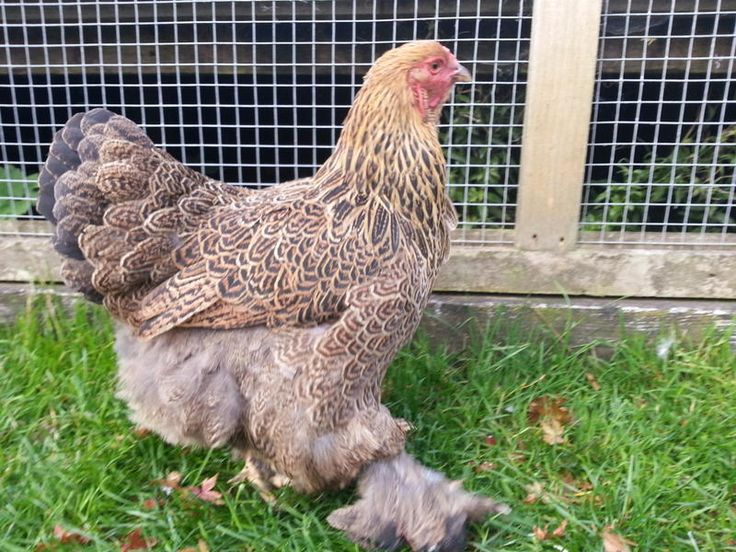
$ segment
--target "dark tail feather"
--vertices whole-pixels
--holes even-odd
[[[143,293],[175,273],[177,269],[172,258],[174,250],[199,223],[199,217],[224,197],[236,192],[188,168],[163,151],[157,150],[141,128],[131,121],[104,109],[74,115],[54,137],[47,160],[39,176],[38,211],[54,225],[53,246],[63,258],[62,274],[65,282],[94,302],[103,301],[115,316],[131,321]],[[198,207],[198,211],[192,213],[191,206]]]
[[[56,181],[67,171],[75,169],[81,162],[77,152],[77,146],[82,137],[80,122],[84,114],[78,113],[68,120],[64,128],[55,134],[46,162],[39,176],[39,194],[37,204],[37,210],[48,220],[53,224],[57,224],[58,220],[53,213],[53,209],[55,202],[55,194],[54,190]]]
[[[105,141],[119,139],[151,150],[153,144],[138,127],[128,120],[104,109],[97,109],[84,113],[79,113],[70,118],[62,129],[55,134],[46,162],[39,176],[39,192],[36,209],[55,226],[52,242],[55,249],[65,260],[61,273],[68,285],[81,292],[90,300],[100,302],[103,296],[92,286],[91,277],[95,269],[87,260],[79,245],[79,237],[88,226],[102,225],[104,212],[110,204],[110,200],[97,186],[96,178],[100,154],[99,149]]]

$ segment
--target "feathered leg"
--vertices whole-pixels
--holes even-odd
[[[509,513],[511,509],[507,505],[495,502],[489,498],[464,491],[460,481],[450,481],[441,474],[423,466],[403,451],[393,458],[375,462],[367,467],[360,478],[358,488],[361,498],[353,505],[335,510],[328,516],[328,521],[333,527],[345,531],[349,538],[359,544],[391,551],[396,550],[406,543],[415,551],[454,552],[464,550],[467,521],[478,521],[492,513]]]

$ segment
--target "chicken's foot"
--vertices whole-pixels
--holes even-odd
[[[241,472],[228,481],[232,485],[248,482],[256,489],[263,500],[269,504],[274,504],[276,499],[272,491],[275,489],[290,485],[290,479],[283,475],[277,473],[269,466],[250,452],[246,452],[242,454],[245,464]]]
[[[466,523],[481,520],[490,514],[505,514],[510,512],[510,508],[489,498],[463,490],[461,482],[448,480],[441,474],[423,466],[406,453],[402,453],[395,457],[375,462],[366,468],[360,478],[358,486],[360,499],[353,505],[334,510],[327,519],[332,526],[345,532],[351,540],[365,546],[394,551],[406,543],[414,551],[460,552],[465,548]]]

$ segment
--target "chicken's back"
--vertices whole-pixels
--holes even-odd
[[[344,198],[338,198],[329,186],[347,189],[339,169],[318,183],[313,178],[290,181],[257,192],[216,181],[194,171],[156,147],[139,127],[124,117],[99,109],[73,116],[56,135],[40,177],[39,211],[54,225],[54,247],[63,256],[62,276],[66,284],[94,301],[103,303],[113,316],[134,328],[139,336],[147,339],[181,326],[227,329],[261,326],[310,326],[337,319],[345,309],[348,290],[382,268],[398,246],[398,221],[381,210],[382,232],[392,229],[392,249],[377,246],[365,226],[370,218]]]

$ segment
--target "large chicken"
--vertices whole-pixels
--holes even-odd
[[[268,500],[274,487],[288,483],[301,492],[344,487],[359,477],[359,502],[333,512],[327,520],[358,543],[392,549],[406,541],[414,550],[455,550],[463,547],[466,522],[507,508],[489,499],[463,491],[460,484],[422,466],[403,451],[408,423],[392,417],[380,401],[380,387],[390,360],[415,331],[441,263],[446,258],[456,215],[445,190],[446,168],[437,135],[437,120],[455,82],[471,78],[448,49],[433,41],[417,41],[386,52],[370,69],[349,113],[335,151],[313,177],[255,191],[218,182],[193,171],[156,147],[133,122],[103,109],[77,114],[56,134],[40,179],[39,211],[55,225],[54,246],[64,258],[62,272],[65,283],[105,306],[118,321],[116,343],[119,366],[119,395],[129,403],[134,421],[173,443],[231,447],[247,461],[241,477],[252,482]]]

